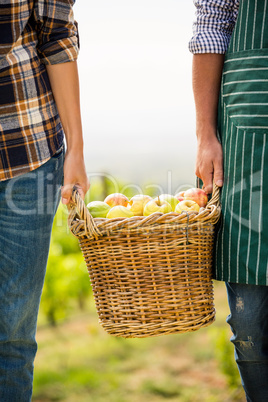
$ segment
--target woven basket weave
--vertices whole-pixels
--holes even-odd
[[[215,310],[213,300],[212,265],[212,255],[214,236],[214,227],[220,216],[219,188],[214,185],[212,197],[207,206],[198,213],[179,214],[171,212],[167,214],[155,213],[147,217],[116,218],[112,219],[100,218],[93,219],[77,191],[73,191],[72,199],[73,203],[70,209],[68,222],[71,232],[78,238],[88,270],[100,323],[109,334],[121,337],[146,337],[193,331],[211,324],[215,318]]]

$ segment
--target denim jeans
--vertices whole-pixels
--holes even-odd
[[[248,402],[264,402],[268,401],[268,286],[261,286],[240,284],[226,283],[229,304],[231,312],[227,319],[233,333],[231,340],[235,347],[235,356],[242,382]]]
[[[63,147],[50,160],[34,171],[0,183],[0,402],[30,402],[32,393],[33,364],[37,348],[35,337],[38,311],[45,273],[53,220],[60,198],[60,188],[62,184],[64,152]]]

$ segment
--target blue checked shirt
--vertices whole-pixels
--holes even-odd
[[[193,26],[193,36],[189,43],[189,49],[193,54],[204,53],[214,53],[223,54],[226,52],[233,30],[237,17],[239,6],[239,0],[194,0],[194,4],[196,8],[196,17]]]

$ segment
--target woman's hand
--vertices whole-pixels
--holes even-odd
[[[215,135],[208,138],[210,139],[202,139],[202,136],[199,137],[197,144],[196,168],[195,172],[196,176],[200,178],[203,182],[203,188],[207,194],[212,193],[213,187],[213,179],[217,186],[222,187],[223,183],[223,159],[222,146]]]
[[[69,204],[71,199],[72,190],[75,185],[82,199],[84,199],[86,193],[89,189],[90,185],[86,172],[84,160],[83,155],[67,150],[65,157],[64,168],[64,184],[61,190],[62,202],[64,204]]]
[[[76,61],[53,65],[47,65],[47,70],[49,77],[52,90],[66,138],[67,148],[64,165],[64,185],[62,188],[62,204],[68,204],[71,200],[72,190],[75,185],[83,199],[89,187],[89,182],[86,173],[83,154],[83,142],[82,125],[80,107],[79,82],[78,70]]]

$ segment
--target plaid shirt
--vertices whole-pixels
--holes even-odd
[[[73,17],[73,8],[74,0],[6,0],[0,2],[0,180],[5,180],[36,169],[48,160],[63,144],[63,131],[52,93],[45,65],[63,63],[76,60],[78,52],[78,34],[77,25]]]
[[[239,6],[239,0],[193,0],[196,8],[196,18],[193,25],[193,34],[194,34],[189,43],[189,49],[193,54],[202,53],[215,53],[224,54],[227,50],[234,27],[237,17]]]

